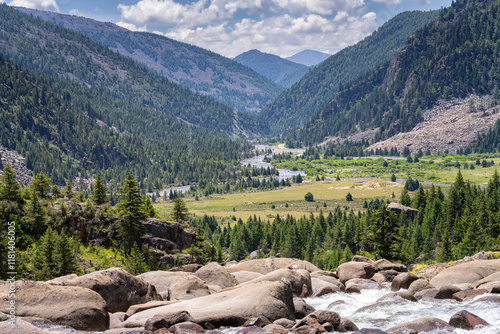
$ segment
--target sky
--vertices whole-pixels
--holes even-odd
[[[88,17],[96,20],[114,23],[130,30],[145,31],[160,34],[179,41],[195,45],[232,58],[251,49],[255,49],[283,57],[287,57],[306,49],[310,49],[332,54],[363,39],[389,19],[401,12],[409,10],[430,10],[449,6],[452,0],[0,0],[12,6],[18,6]]]

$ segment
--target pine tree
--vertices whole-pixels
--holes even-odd
[[[101,205],[105,203],[106,203],[106,189],[105,185],[102,181],[100,175],[101,174],[97,174],[96,179],[94,185],[94,189],[92,193],[92,201],[97,205]]]
[[[397,218],[395,213],[387,210],[385,203],[372,215],[371,223],[368,227],[368,233],[366,236],[366,240],[374,250],[376,254],[382,258],[388,259],[390,260],[397,257],[394,253],[395,250],[400,247],[402,241],[398,234],[399,228],[397,225]]]
[[[149,196],[145,196],[145,199],[143,205],[143,210],[145,217],[151,217],[153,218],[158,216],[158,214],[156,210],[152,204],[151,198]]]
[[[63,232],[57,237],[56,247],[55,260],[57,264],[57,272],[59,276],[62,276],[77,272],[78,269],[76,255],[73,250],[72,243],[72,239]]]
[[[64,189],[64,194],[66,198],[70,199],[74,196],[72,188],[72,184],[70,180],[67,180],[66,185]]]
[[[143,205],[143,197],[137,183],[132,174],[129,173],[124,180],[124,185],[119,188],[119,196],[121,201],[118,205],[119,210],[122,217],[131,218],[136,219],[145,217],[144,213],[142,209]]]
[[[4,168],[0,183],[0,200],[6,200],[15,202],[19,202],[21,199],[21,188],[20,184],[16,180],[16,174],[9,164],[6,164],[5,168]]]
[[[139,247],[137,243],[134,243],[131,250],[130,254],[125,254],[124,259],[124,266],[127,271],[133,275],[138,275],[145,272],[149,270],[145,257],[143,253]]]
[[[40,241],[34,253],[34,257],[33,261],[35,268],[35,275],[37,279],[42,280],[47,280],[57,276],[58,272],[57,252],[56,247],[57,238],[57,234],[50,226],[40,239]]]
[[[188,211],[187,207],[185,203],[182,199],[178,198],[174,198],[173,203],[174,201],[174,205],[172,209],[172,218],[176,221],[185,221],[187,217]]]
[[[50,190],[50,187],[52,180],[43,173],[38,173],[34,178],[31,184],[34,191],[36,191],[38,197],[42,198],[42,199],[46,198]]]
[[[30,200],[28,204],[27,210],[26,221],[29,227],[29,230],[35,235],[40,235],[45,229],[46,218],[45,215],[46,212],[40,203],[37,194],[37,192],[32,189],[30,192]]]

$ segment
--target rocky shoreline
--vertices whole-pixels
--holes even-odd
[[[452,265],[432,274],[429,269],[413,274],[405,266],[384,260],[374,261],[356,255],[352,261],[340,265],[336,272],[325,272],[306,261],[283,258],[247,260],[222,266],[217,263],[210,263],[204,266],[188,265],[168,271],[147,272],[136,277],[119,268],[112,268],[80,276],[71,275],[44,282],[16,281],[16,305],[17,327],[5,321],[0,322],[0,333],[38,334],[47,333],[44,329],[50,328],[50,333],[99,333],[112,334],[127,333],[142,334],[160,333],[213,334],[227,331],[229,327],[237,334],[267,333],[274,334],[317,334],[325,332],[386,333],[392,334],[436,332],[451,333],[457,328],[469,330],[489,326],[488,322],[464,308],[449,319],[426,317],[382,329],[359,328],[352,320],[341,317],[334,309],[344,301],[337,301],[324,310],[315,310],[306,300],[333,294],[357,294],[370,289],[391,289],[370,307],[403,301],[416,302],[420,300],[437,302],[447,299],[463,302],[472,300],[485,301],[500,309],[500,260],[474,260]],[[10,282],[0,282],[0,310],[5,313],[9,305],[8,291]],[[7,320],[7,314],[1,314],[2,320]]]

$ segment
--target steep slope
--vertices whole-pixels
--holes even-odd
[[[230,108],[215,101],[211,98],[193,93],[161,76],[154,73],[130,59],[115,52],[104,46],[93,41],[81,34],[55,25],[21,12],[3,4],[0,8],[0,52],[29,69],[36,70],[51,76],[72,80],[95,90],[108,92],[128,103],[147,107],[190,124],[211,130],[217,133],[232,134],[236,129],[235,125],[236,119],[234,111]]]
[[[422,12],[414,11],[400,14],[388,21],[370,36],[353,46],[347,48],[330,57],[306,75],[290,89],[279,95],[272,103],[265,107],[259,116],[263,120],[268,121],[275,134],[281,133],[287,129],[291,129],[299,127],[307,122],[315,112],[321,108],[334,97],[340,86],[366,72],[390,60],[398,50],[402,48],[410,35],[414,34],[416,30],[435,19],[439,11]]]
[[[455,2],[451,7],[443,10],[435,22],[424,27],[408,40],[405,46],[391,61],[380,68],[350,83],[327,105],[300,131],[299,137],[308,143],[318,142],[331,135],[344,135],[372,128],[380,128],[375,137],[376,141],[390,137],[397,133],[411,130],[422,118],[423,111],[436,105],[440,99],[465,98],[473,94],[480,96],[493,95],[493,102],[486,107],[497,104],[500,97],[498,85],[500,78],[500,60],[498,45],[500,38],[500,5],[497,1],[461,0]],[[470,112],[476,111],[472,102]]]
[[[312,50],[304,50],[290,57],[287,57],[286,59],[293,62],[307,66],[314,66],[319,64],[331,56],[330,54]]]
[[[219,182],[237,174],[241,155],[252,147],[248,144],[232,141],[212,135],[203,130],[193,129],[190,134],[188,126],[147,108],[135,107],[112,96],[62,79],[35,74],[6,59],[0,53],[0,145],[21,154],[25,159],[27,167],[35,173],[43,172],[50,176],[55,184],[63,185],[66,180],[72,180],[76,177],[90,178],[95,173],[100,173],[107,182],[120,183],[128,172],[134,172],[144,188],[150,191],[167,184],[207,181]],[[192,140],[192,153],[188,150],[190,139]]]
[[[309,71],[308,67],[304,65],[298,64],[275,55],[264,53],[257,50],[251,50],[237,56],[234,60],[241,64],[246,66],[276,83],[286,88],[290,88],[295,83],[304,75]]]
[[[140,32],[133,32],[110,23],[105,23],[77,16],[64,15],[52,12],[46,12],[22,8],[18,9],[24,12],[28,13],[60,26],[82,33],[93,40],[107,46],[123,55],[131,58],[175,82],[194,91],[211,97],[239,111],[255,113],[261,110],[264,106],[275,98],[283,89],[264,77],[232,60],[206,50],[170,39],[156,34]]]

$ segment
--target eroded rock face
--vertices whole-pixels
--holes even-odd
[[[100,294],[106,302],[106,307],[108,312],[126,312],[131,305],[140,304],[156,300],[163,300],[157,292],[154,286],[143,280],[132,275],[120,268],[111,268],[104,270],[95,272],[81,276],[77,278],[73,278],[59,283],[59,285],[81,287],[92,290]]]
[[[106,302],[100,294],[84,287],[64,286],[57,286],[48,284],[43,282],[25,281],[16,281],[16,316],[19,317],[36,317],[46,319],[56,324],[65,325],[81,330],[105,330],[109,325],[109,317],[106,308]],[[0,282],[0,309],[7,309],[9,301],[7,293],[8,287],[3,285],[10,283],[4,282]]]
[[[153,218],[149,218],[141,222],[146,228],[146,233],[144,239],[149,246],[164,251],[169,252],[175,249],[182,250],[187,248],[196,242],[196,236],[194,232],[186,230],[180,224],[167,222],[160,219]]]
[[[242,286],[215,294],[184,301],[177,303],[152,309],[137,313],[132,316],[124,322],[124,327],[132,328],[144,326],[147,320],[160,312],[176,312],[185,310],[194,318],[196,323],[210,323],[217,327],[224,326],[240,326],[245,323],[248,319],[255,317],[262,317],[267,319],[271,322],[281,318],[286,318],[291,320],[295,319],[294,315],[293,296],[292,291],[289,285],[282,282],[261,282]]]
[[[433,285],[437,288],[447,285],[453,285],[465,283],[469,283],[475,286],[479,281],[488,276],[500,271],[500,258],[495,260],[482,260],[469,262],[450,267],[438,273],[430,282]]]

